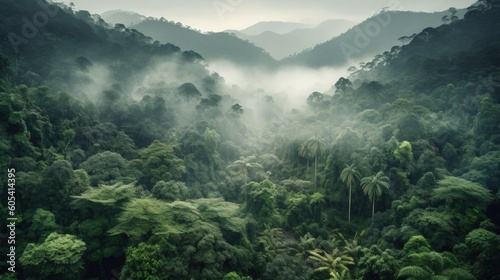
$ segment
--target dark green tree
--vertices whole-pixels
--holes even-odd
[[[359,275],[362,279],[371,280],[387,279],[389,280],[396,279],[396,275],[399,269],[399,265],[398,258],[399,251],[388,249],[382,251],[378,245],[373,245],[369,248],[362,248],[363,254],[359,262]]]
[[[29,232],[31,239],[41,242],[46,239],[49,234],[55,232],[60,232],[62,228],[61,226],[57,225],[56,220],[54,214],[41,208],[38,208],[33,215],[32,222]]]
[[[159,181],[153,187],[151,191],[152,195],[156,198],[171,202],[177,200],[183,200],[187,198],[189,194],[189,190],[183,182],[171,181],[167,182]]]
[[[113,184],[119,182],[127,181],[126,179],[127,175],[127,162],[120,154],[108,151],[104,151],[106,152],[99,153],[90,157],[84,162],[79,166],[82,168],[90,175],[90,181],[93,186],[96,186],[100,184]],[[136,178],[129,178],[128,181],[133,181]]]
[[[307,103],[311,106],[316,107],[321,107],[323,104],[325,97],[324,99],[324,95],[318,92],[313,92],[313,93],[309,95],[307,99]]]
[[[295,257],[290,256],[287,254],[278,254],[268,263],[263,274],[263,279],[290,280],[295,280],[308,279],[311,277],[313,272],[311,268],[304,264],[303,260]]]
[[[265,180],[259,183],[253,182],[245,185],[243,192],[245,196],[246,205],[245,207],[249,212],[254,214],[258,219],[267,219],[274,215],[276,210],[276,196],[277,194],[276,187],[270,180]]]
[[[186,173],[186,169],[183,164],[183,160],[178,158],[174,152],[173,148],[169,145],[156,140],[151,145],[143,149],[139,152],[140,158],[132,161],[131,164],[144,174],[143,175],[139,182],[146,184],[148,187],[152,187],[156,183],[160,181],[168,181],[182,178],[183,174]]]
[[[335,93],[348,93],[352,92],[352,83],[350,80],[343,77],[341,77],[335,84],[335,89],[336,87]]]
[[[197,88],[193,83],[184,83],[177,89],[179,95],[189,102],[193,100],[201,99],[202,95]]]
[[[165,266],[167,262],[167,260],[163,254],[159,245],[151,245],[143,243],[140,243],[136,246],[127,248],[125,264],[121,272],[121,276],[125,279],[133,279],[156,280],[164,279],[165,276],[163,272]]]

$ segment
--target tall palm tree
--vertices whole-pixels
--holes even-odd
[[[341,173],[341,178],[342,182],[346,183],[346,184],[349,189],[349,209],[348,220],[350,224],[351,208],[351,201],[352,187],[356,187],[356,181],[359,181],[361,176],[359,171],[357,169],[354,164],[350,164],[352,165],[346,165],[346,168],[343,169]]]
[[[307,159],[307,169],[309,169],[309,160],[310,156],[308,148],[306,144],[308,142],[303,142],[305,143],[301,144],[298,150],[298,152],[299,156],[303,157]]]
[[[317,175],[317,158],[325,153],[326,147],[325,143],[322,140],[315,137],[312,137],[303,144],[301,146],[299,149],[299,155],[306,158],[314,158],[315,164],[314,175],[314,179],[315,185],[316,187]]]
[[[245,179],[245,183],[248,181],[248,177],[249,171],[259,169],[263,169],[262,165],[258,163],[252,162],[256,160],[256,157],[254,156],[245,157],[241,156],[239,160],[237,160],[227,167],[227,169],[241,169]]]
[[[361,179],[361,185],[365,194],[369,197],[372,202],[372,220],[373,222],[375,203],[376,198],[381,196],[384,188],[388,190],[390,186],[389,183],[389,179],[381,170],[375,175],[370,176]]]
[[[320,266],[314,270],[317,271],[328,271],[330,275],[334,280],[338,280],[349,279],[349,270],[348,265],[354,265],[355,263],[353,258],[349,256],[345,255],[340,252],[338,248],[334,248],[331,253],[327,253],[322,250],[316,249],[312,251],[309,251],[309,259],[318,262]]]

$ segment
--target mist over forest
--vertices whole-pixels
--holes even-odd
[[[165,18],[154,18],[131,11],[112,11],[100,15],[51,0],[0,0],[0,178],[0,221],[1,280],[79,279],[294,280],[474,280],[500,280],[500,51],[500,0],[481,0],[470,7],[429,13],[384,9],[358,24],[334,19],[346,28],[327,39],[286,57],[292,47],[275,48],[272,55],[263,46],[290,44],[309,31],[311,40],[325,37],[325,30],[292,22],[264,22],[236,32],[203,32]]]

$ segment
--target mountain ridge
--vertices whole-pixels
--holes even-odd
[[[248,36],[253,36],[258,35],[266,31],[271,31],[278,34],[283,34],[288,33],[296,29],[303,28],[310,28],[312,25],[298,22],[274,21],[261,21],[254,24],[239,31]]]
[[[202,33],[198,31],[184,27],[179,23],[175,24],[165,20],[147,19],[131,27],[155,39],[162,43],[172,43],[184,49],[193,50],[201,54],[207,61],[220,60],[227,60],[246,65],[255,65],[272,66],[276,64],[275,60],[261,48],[228,33],[220,32],[212,32]]]
[[[131,26],[139,23],[147,18],[147,16],[134,12],[125,10],[121,10],[120,9],[116,10],[111,10],[100,14],[101,17],[107,22],[112,24],[116,24],[120,23],[126,25],[124,26],[129,27]]]
[[[355,23],[341,19],[329,19],[331,20],[326,20],[314,26],[294,29],[289,32],[280,34],[269,30],[262,32],[257,35],[250,35],[246,34],[242,31],[232,30],[228,30],[227,32],[233,33],[240,38],[251,42],[257,46],[261,47],[271,54],[275,58],[279,60],[317,44],[322,43],[344,32]]]
[[[292,56],[284,58],[281,62],[286,65],[302,65],[315,68],[327,66],[344,66],[351,63],[366,59],[390,49],[393,45],[399,45],[398,39],[403,36],[408,36],[419,32],[428,27],[436,27],[442,24],[441,20],[443,16],[448,15],[449,11],[432,13],[401,11],[383,11],[378,14],[366,20],[350,29],[338,36],[307,50]],[[463,16],[465,9],[459,11],[458,15]]]

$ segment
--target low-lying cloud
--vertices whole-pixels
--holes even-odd
[[[237,65],[227,61],[214,61],[209,63],[209,68],[221,75],[229,86],[236,85],[246,92],[261,92],[263,91],[272,96],[286,96],[292,107],[305,104],[305,101],[310,94],[316,91],[324,93],[330,89],[340,77],[347,76],[347,70],[342,68],[336,68],[326,67],[319,69],[314,69],[296,66],[289,66],[276,69],[268,69],[260,67],[249,67]]]

